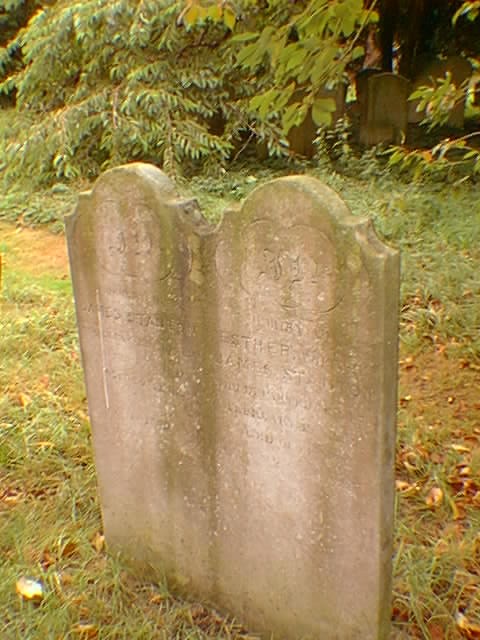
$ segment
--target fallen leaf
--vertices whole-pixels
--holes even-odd
[[[73,556],[76,554],[77,550],[77,545],[75,542],[71,541],[66,541],[61,548],[60,555],[60,557],[64,558],[68,558]]]
[[[456,623],[458,628],[462,631],[467,638],[474,639],[480,638],[480,624],[471,623],[463,613],[457,612],[455,616]]]
[[[17,489],[8,489],[0,496],[0,500],[4,502],[9,505],[15,505],[21,500],[25,498],[25,495]]]
[[[414,488],[411,484],[405,481],[397,480],[395,481],[396,489],[403,492],[410,490]]]
[[[456,520],[461,520],[465,518],[465,509],[463,505],[459,502],[456,501],[450,498],[449,503],[452,511],[453,519]]]
[[[430,640],[444,640],[445,637],[444,630],[440,625],[436,624],[429,624],[428,626],[428,630],[430,634]]]
[[[24,408],[28,406],[32,401],[30,396],[27,394],[20,392],[18,395],[18,400],[20,405]]]
[[[94,537],[92,541],[92,544],[95,549],[97,553],[99,553],[104,549],[105,543],[105,536],[99,532],[97,532]]]
[[[75,633],[79,635],[83,638],[96,638],[98,635],[98,628],[96,625],[89,623],[85,623],[81,622],[74,626],[72,630]]]
[[[19,595],[25,599],[38,602],[43,599],[44,595],[43,585],[40,582],[33,579],[22,576],[17,580],[16,585],[16,590]]]
[[[470,476],[472,475],[472,471],[470,467],[468,466],[462,466],[459,470],[459,475],[464,477],[466,476]]]
[[[163,604],[168,598],[169,597],[162,594],[155,594],[150,598],[149,602],[152,604]]]
[[[39,381],[42,386],[46,388],[48,387],[50,383],[50,379],[48,374],[45,374],[40,377]]]
[[[435,555],[442,555],[442,554],[447,552],[449,548],[449,544],[444,540],[440,539],[435,545],[434,550]]]
[[[470,452],[470,448],[460,444],[452,444],[451,447],[454,450],[461,453],[468,453]]]
[[[409,614],[408,609],[406,609],[403,603],[399,606],[394,604],[392,614],[392,619],[398,621],[404,622],[408,622],[410,618]]]
[[[443,502],[443,492],[441,488],[437,487],[433,487],[430,491],[425,501],[428,507],[435,507],[439,505]]]
[[[42,554],[40,561],[40,563],[44,569],[46,569],[55,564],[56,560],[55,556],[48,550],[50,549],[45,549]]]

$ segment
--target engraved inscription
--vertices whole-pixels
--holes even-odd
[[[337,287],[332,287],[332,281],[338,280],[339,268],[335,251],[329,239],[317,229],[303,225],[295,225],[280,230],[269,221],[259,220],[251,224],[246,231],[248,241],[254,246],[262,242],[263,248],[245,261],[242,271],[242,284],[251,295],[265,292],[265,296],[276,301],[282,309],[293,311],[306,318],[330,311],[338,304]]]
[[[221,331],[220,336],[221,344],[231,347],[228,355],[224,357],[224,364],[241,368],[248,367],[249,363],[258,367],[268,373],[271,367],[272,357],[282,365],[283,378],[289,380],[296,377],[305,375],[306,366],[322,366],[322,360],[320,350],[320,342],[318,338],[314,343],[314,348],[304,349],[300,341],[292,336],[289,343],[266,339],[256,336],[251,336]]]
[[[333,310],[341,301],[343,294],[344,265],[340,262],[334,246],[327,234],[312,226],[300,224],[282,227],[268,219],[257,219],[249,224],[243,231],[245,239],[241,247],[240,282],[244,291],[260,305],[268,305],[272,313],[276,310],[295,313],[292,323],[315,319]],[[220,240],[216,247],[216,266],[218,274],[222,278],[222,264],[228,264],[229,243],[225,240]],[[255,251],[247,253],[247,247],[255,247]],[[299,329],[299,324],[291,324],[295,331]]]
[[[125,231],[112,232],[107,249],[112,254],[117,254],[121,257],[126,253],[127,249],[137,256],[142,255],[147,255],[151,252],[152,246],[152,237],[145,228],[139,227],[134,227]]]
[[[162,281],[173,276],[174,259],[168,239],[159,234],[157,219],[153,210],[146,203],[135,201],[138,197],[126,194],[121,201],[104,201],[98,205],[98,216],[95,228],[98,245],[97,262],[108,273],[129,278],[141,278],[147,281]],[[178,248],[183,257],[187,272],[191,270],[192,252],[184,241]]]
[[[80,308],[83,313],[96,317],[99,311],[102,313],[103,318],[127,327],[129,325],[145,328],[150,327],[154,327],[163,331],[173,331],[174,333],[181,334],[183,327],[182,323],[178,320],[164,313],[154,313],[150,311],[142,311],[125,307],[115,307],[111,305],[103,305],[98,306],[92,303]]]
[[[145,271],[145,265],[151,254],[155,232],[155,227],[152,210],[145,203],[132,201],[128,197],[124,197],[121,202],[115,201],[107,201],[99,205],[98,220],[96,227],[100,249],[98,259],[100,266],[111,274],[135,278]],[[157,278],[163,279],[171,273],[172,265],[162,260],[162,268]],[[126,211],[128,211],[128,225],[124,220]],[[114,227],[112,224],[112,218],[116,223]],[[131,195],[132,200],[136,197]]]
[[[287,251],[274,251],[266,247],[262,252],[263,260],[263,270],[260,264],[260,276],[265,276],[273,280],[278,281],[282,280],[286,283],[291,285],[296,282],[302,282],[305,278],[305,273],[304,262],[300,255],[290,253]]]
[[[301,322],[268,317],[252,318],[252,326],[263,326],[262,330],[252,335],[223,329],[219,331],[220,352],[217,364],[220,368],[218,387],[221,397],[225,399],[224,409],[230,421],[239,425],[246,438],[257,446],[262,445],[278,452],[290,450],[292,437],[298,438],[304,436],[310,438],[320,430],[311,422],[312,418],[320,420],[326,410],[318,387],[319,379],[312,381],[312,373],[322,368],[322,341],[313,335],[312,326]],[[268,323],[276,327],[277,333],[264,326]],[[327,387],[328,381],[323,377],[320,384]],[[272,459],[279,460],[276,453]],[[248,384],[247,379],[252,379],[252,384]],[[305,335],[309,336],[305,344]]]

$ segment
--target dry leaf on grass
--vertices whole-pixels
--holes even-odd
[[[436,624],[429,624],[428,626],[428,630],[430,634],[430,640],[444,640],[445,636],[444,630],[440,625]]]
[[[105,536],[99,532],[98,533],[97,531],[92,540],[92,544],[95,549],[97,553],[99,553],[103,551],[105,546]]]
[[[26,600],[38,602],[42,600],[44,596],[44,591],[42,583],[36,580],[22,576],[17,580],[16,585],[16,590],[19,595]]]
[[[85,622],[80,622],[72,628],[73,632],[78,635],[82,638],[98,638],[98,627],[93,624]]]
[[[468,619],[463,613],[457,612],[455,618],[457,626],[462,632],[464,636],[473,640],[480,639],[480,624],[472,623]]]
[[[75,556],[78,552],[78,548],[76,542],[70,540],[66,540],[60,547],[59,557],[64,558],[70,558]]]
[[[432,487],[429,493],[426,498],[426,503],[428,507],[433,508],[439,505],[443,502],[443,492],[441,488],[437,487]]]
[[[456,443],[455,444],[451,444],[451,448],[455,451],[459,453],[468,453],[470,452],[470,448],[465,446],[465,445],[460,444]]]
[[[28,406],[32,401],[30,396],[27,394],[20,392],[18,395],[18,401],[20,405],[24,408]]]

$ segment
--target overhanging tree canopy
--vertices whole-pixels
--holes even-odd
[[[363,52],[355,43],[360,28],[375,14],[364,10],[362,0],[313,1],[292,3],[288,0],[261,3],[245,0],[233,6],[210,2],[181,2],[154,0],[61,0],[43,6],[15,37],[22,48],[24,67],[7,77],[0,86],[4,91],[16,88],[18,109],[35,113],[35,123],[9,151],[7,171],[11,177],[20,172],[36,173],[45,179],[97,174],[104,166],[135,158],[162,162],[167,168],[176,163],[207,158],[222,161],[231,155],[237,138],[254,126],[257,136],[267,139],[271,154],[287,153],[283,132],[303,118],[306,109],[311,105],[317,124],[328,121],[331,104],[315,100],[315,88],[340,75],[348,61]],[[288,104],[297,86],[306,87],[302,103]]]
[[[138,159],[156,162],[168,170],[188,162],[222,162],[237,154],[243,137],[252,134],[267,142],[270,154],[288,154],[285,134],[310,111],[317,126],[329,124],[334,106],[332,99],[319,95],[322,88],[339,80],[350,63],[363,55],[364,29],[378,18],[377,7],[381,12],[390,1],[336,0],[285,0],[221,2],[214,0],[0,0],[0,16],[33,16],[26,24],[18,19],[0,55],[0,91],[16,93],[18,111],[34,114],[31,127],[19,133],[19,140],[10,146],[4,172],[10,179],[26,173],[43,181],[61,178],[88,177],[113,164]],[[479,2],[454,2],[459,16],[475,17]],[[13,50],[21,51],[23,66],[11,66]]]

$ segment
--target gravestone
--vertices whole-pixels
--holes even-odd
[[[409,94],[409,81],[401,76],[391,73],[376,73],[367,77],[366,99],[360,100],[360,143],[368,146],[383,143],[392,143],[401,144],[406,136],[408,121],[407,117],[408,113],[407,99]]]
[[[308,111],[304,120],[300,125],[293,126],[288,133],[287,137],[290,150],[294,153],[311,159],[315,153],[315,148],[314,141],[317,136],[317,131],[318,127],[313,119],[311,107]],[[335,87],[330,89],[325,87],[316,92],[316,97],[322,99],[332,99],[335,105],[335,110],[331,114],[332,119],[331,123],[332,127],[345,113],[346,86],[344,82],[339,82]],[[292,96],[292,101],[301,101],[303,97],[302,91],[298,91]]]
[[[378,75],[383,73],[382,69],[376,68],[372,68],[368,67],[361,70],[356,74],[355,79],[355,84],[356,100],[359,106],[361,112],[365,111],[367,106],[368,90],[368,82],[369,78],[375,75]]]
[[[451,83],[458,90],[462,85],[472,74],[472,66],[468,60],[460,56],[451,56],[443,59],[433,59],[423,60],[412,84],[412,92],[424,86],[436,86],[439,80],[445,79],[447,73],[451,73]],[[464,123],[466,96],[466,90],[461,99],[455,102],[453,107],[450,112],[448,120],[446,124],[453,128],[463,129]],[[425,109],[419,109],[420,99],[409,101],[408,110],[408,122],[413,123],[420,123],[425,117]]]
[[[67,236],[105,534],[110,550],[120,552],[139,568],[167,578],[172,587],[217,606],[266,638],[281,640],[386,640],[389,627],[393,516],[399,254],[378,240],[368,219],[353,217],[342,200],[321,182],[305,176],[282,177],[256,189],[238,210],[227,211],[217,228],[207,224],[194,200],[179,198],[167,176],[152,166],[136,163],[108,171],[99,178],[91,192],[81,195],[76,212],[67,219]]]

